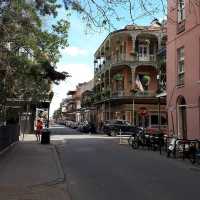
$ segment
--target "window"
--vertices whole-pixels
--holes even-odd
[[[178,0],[178,23],[184,20],[185,18],[185,0]]]
[[[180,47],[182,48],[178,49],[178,53],[177,51],[178,57],[178,74],[177,81],[177,85],[183,85],[184,83],[184,71],[185,73],[184,66],[184,47]]]
[[[158,125],[159,123],[158,115],[151,115],[151,125]]]

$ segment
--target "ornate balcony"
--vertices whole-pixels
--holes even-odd
[[[115,97],[121,97],[125,95],[125,91],[123,90],[119,90],[112,92],[112,96]]]
[[[138,91],[135,93],[134,94],[135,97],[155,97],[156,96],[156,92],[155,91],[151,91],[147,90],[148,91]]]
[[[156,55],[152,54],[143,55],[136,53],[133,53],[129,54],[119,54],[111,57],[111,61],[110,63],[115,66],[116,65],[122,65],[126,64],[129,65],[134,63],[138,64],[141,63],[145,65],[145,64],[150,65],[154,65],[156,61]]]

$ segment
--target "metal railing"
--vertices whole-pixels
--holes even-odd
[[[148,54],[144,56],[145,55],[140,55],[139,53],[138,60],[141,61],[145,61],[149,62],[150,61],[154,61],[152,62],[156,61],[156,55],[152,54]]]
[[[19,135],[20,131],[19,126],[18,124],[8,124],[10,125],[2,126],[0,128],[0,151],[8,146],[13,143],[19,140]]]
[[[119,54],[111,57],[111,64],[115,64],[125,62],[130,62],[137,61],[138,60],[138,56],[136,55],[137,56],[132,56],[128,54],[122,53],[123,54]]]
[[[136,53],[131,54],[125,53],[121,53],[117,55],[113,55],[110,59],[106,60],[102,63],[98,65],[95,69],[95,74],[100,73],[102,70],[103,69],[111,64],[114,65],[126,63],[137,62],[155,62],[156,60],[156,55],[152,54],[143,55]]]
[[[151,91],[147,90],[148,91],[139,91],[134,94],[135,97],[152,97],[156,96],[156,92],[155,91]]]

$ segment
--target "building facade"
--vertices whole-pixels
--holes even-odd
[[[177,135],[181,138],[186,138],[191,139],[200,138],[200,5],[198,1],[190,0],[178,0],[174,1],[168,1],[168,11],[167,34],[168,38],[167,47],[167,104],[169,120],[169,130],[173,133]]]
[[[130,25],[120,30],[110,33],[97,50],[94,56],[94,84],[95,99],[97,111],[97,125],[106,120],[119,119],[126,120],[136,125],[147,127],[150,127],[154,125],[158,125],[159,120],[165,126],[167,117],[165,108],[166,104],[166,99],[161,98],[159,103],[156,96],[159,91],[159,82],[158,77],[159,73],[158,62],[157,58],[159,50],[165,46],[166,36],[161,24],[155,21],[149,26],[142,26]]]
[[[63,112],[62,112],[65,119],[66,120],[74,121],[76,122],[80,122],[82,121],[82,117],[83,109],[81,109],[81,99],[82,95],[85,91],[89,91],[93,89],[93,79],[87,82],[81,83],[80,83],[77,85],[75,90],[68,91],[67,95],[69,96],[65,99],[65,102],[62,107],[63,107]]]

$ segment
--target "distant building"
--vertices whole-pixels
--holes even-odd
[[[168,1],[168,12],[167,33],[168,37],[167,48],[167,102],[169,121],[169,130],[173,133],[177,135],[182,138],[194,139],[196,138],[200,139],[200,5],[198,1],[180,0],[174,1]]]
[[[81,106],[81,96],[85,91],[89,91],[93,89],[93,83],[94,85],[93,79],[87,82],[81,83],[80,83],[77,85],[75,90],[72,90],[67,93],[68,97],[66,99],[64,104],[62,105],[63,109],[63,114],[67,121],[68,120],[79,122],[81,121],[81,111],[82,113]]]
[[[81,120],[82,122],[86,121],[96,123],[96,108],[94,104],[94,91],[92,90],[87,90],[83,92],[81,96],[81,110],[80,108],[81,114]]]

